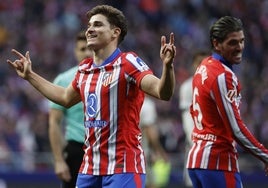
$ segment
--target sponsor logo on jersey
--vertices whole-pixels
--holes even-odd
[[[211,141],[215,142],[217,140],[217,136],[212,134],[204,134],[192,133],[193,138],[196,138],[200,140],[201,139],[202,140]]]
[[[85,122],[85,127],[88,128],[97,127],[101,128],[106,126],[108,124],[107,121],[101,120],[97,120],[95,119],[97,115],[97,97],[95,93],[90,93],[87,98],[86,105],[86,112],[89,118]]]
[[[86,111],[88,115],[90,118],[94,118],[96,114],[97,110],[97,98],[96,94],[92,93],[88,95],[86,102]]]
[[[101,128],[106,126],[107,125],[107,121],[99,120],[96,120],[92,121],[85,121],[85,127],[88,128],[96,127]]]

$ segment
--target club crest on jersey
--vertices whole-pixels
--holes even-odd
[[[233,89],[234,90],[228,90],[228,91],[225,96],[228,101],[232,103],[235,99],[236,101],[237,95],[237,90]]]
[[[102,81],[102,85],[106,87],[107,86],[112,82],[113,78],[113,72],[107,72],[105,73],[104,73]]]

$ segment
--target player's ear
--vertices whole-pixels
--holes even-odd
[[[213,39],[212,44],[213,42],[213,46],[216,51],[217,51],[221,50],[219,48],[219,42],[215,39]]]
[[[113,37],[118,38],[119,38],[119,36],[121,33],[121,29],[118,27],[114,27],[113,30]]]

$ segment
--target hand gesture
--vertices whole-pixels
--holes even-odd
[[[174,63],[174,58],[176,54],[176,48],[174,44],[174,33],[172,33],[171,32],[170,37],[169,43],[166,43],[166,37],[164,36],[161,37],[161,41],[160,58],[161,58],[163,63],[167,65],[172,65],[173,61]]]
[[[27,79],[28,74],[32,71],[31,65],[30,54],[29,56],[29,51],[26,52],[25,56],[21,54],[21,53],[14,49],[12,49],[12,52],[19,58],[14,61],[8,60],[7,61],[16,71],[19,76],[25,79]]]

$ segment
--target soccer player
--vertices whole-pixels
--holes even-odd
[[[54,166],[56,175],[62,180],[62,188],[74,188],[76,184],[76,181],[80,165],[81,165],[84,153],[83,148],[84,139],[85,135],[85,130],[83,120],[84,115],[83,112],[83,106],[81,102],[77,104],[70,108],[64,108],[64,107],[50,101],[49,106],[49,137],[53,155],[54,157]],[[76,59],[78,63],[84,59],[92,56],[91,52],[87,46],[87,42],[85,34],[86,32],[82,31],[77,34],[75,43],[74,52]],[[75,66],[60,74],[55,78],[54,83],[61,86],[66,87],[70,84],[76,73],[79,66]],[[65,124],[65,134],[63,137],[62,125],[63,121]]]
[[[183,130],[185,134],[185,161],[183,173],[183,180],[186,187],[192,187],[192,183],[188,174],[188,170],[186,168],[187,157],[189,150],[190,149],[192,145],[192,141],[191,137],[192,133],[192,130],[194,126],[194,123],[191,116],[190,111],[190,107],[192,100],[192,84],[193,76],[191,76],[183,82],[180,87],[179,92],[179,109],[181,110],[181,114]],[[196,69],[197,67],[205,57],[209,56],[209,53],[205,51],[196,51],[193,56],[193,59],[191,68],[192,74]]]
[[[162,100],[169,100],[174,93],[175,81],[174,69],[173,64],[176,53],[176,48],[174,44],[174,33],[169,34],[171,35],[168,43],[165,36],[161,37],[160,57],[163,64],[162,74],[160,78],[156,77],[152,71],[142,59],[133,52],[123,52],[117,47],[124,39],[127,32],[126,18],[121,11],[111,6],[105,5],[98,5],[92,9],[87,13],[88,21],[88,27],[86,33],[88,47],[93,51],[93,58],[86,59],[80,63],[75,77],[70,85],[66,88],[51,83],[33,71],[31,64],[30,55],[28,51],[23,55],[14,49],[11,51],[19,58],[13,61],[6,60],[16,71],[18,75],[26,80],[41,93],[49,99],[63,106],[68,107],[82,101],[84,106],[84,123],[86,131],[85,146],[85,153],[81,167],[78,176],[76,186],[78,188],[93,187],[108,187],[112,188],[116,187],[141,188],[145,188],[145,158],[143,150],[141,146],[141,132],[139,128],[139,119],[140,111],[144,98],[144,92],[152,96]]]
[[[210,39],[213,51],[212,55],[204,59],[195,72],[192,85],[193,89],[193,97],[191,107],[191,114],[195,125],[192,133],[193,145],[189,152],[187,166],[194,188],[239,188],[243,187],[239,171],[238,160],[238,154],[236,148],[236,142],[244,148],[263,162],[265,166],[265,173],[268,174],[268,150],[260,143],[254,137],[247,128],[241,119],[239,107],[241,102],[241,88],[240,83],[232,69],[233,65],[240,64],[242,60],[242,55],[244,47],[245,37],[241,20],[237,18],[229,16],[224,16],[217,20],[210,29]]]

